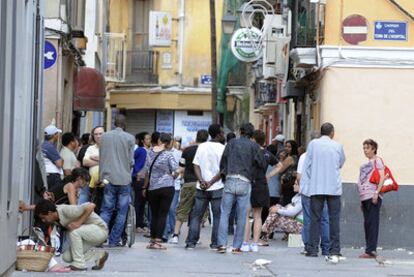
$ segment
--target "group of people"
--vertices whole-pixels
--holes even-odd
[[[82,147],[72,133],[62,134],[62,148],[59,154],[56,147],[61,131],[52,124],[45,129],[45,141],[42,146],[42,159],[47,175],[47,188],[37,190],[44,199],[32,206],[23,204],[21,209],[33,209],[40,223],[58,225],[67,231],[68,248],[63,249],[63,259],[70,264],[71,270],[86,270],[88,260],[95,260],[94,269],[101,269],[108,257],[108,252],[102,250],[89,255],[88,250],[107,241],[107,247],[122,247],[121,237],[124,230],[129,204],[133,203],[136,214],[136,232],[149,232],[150,241],[147,249],[166,250],[165,242],[178,243],[183,223],[188,222],[188,232],[185,242],[185,248],[190,250],[195,248],[200,238],[200,228],[208,218],[212,225],[210,248],[222,253],[258,252],[260,246],[269,246],[268,241],[276,231],[288,234],[301,234],[305,247],[302,253],[309,257],[317,257],[321,246],[322,254],[329,262],[337,263],[341,258],[339,221],[340,217],[342,186],[340,170],[346,160],[342,146],[333,140],[334,128],[332,124],[326,123],[322,125],[320,134],[313,134],[306,152],[293,140],[287,140],[280,134],[275,137],[270,145],[265,145],[266,135],[249,123],[241,125],[239,138],[233,132],[225,136],[223,128],[217,124],[211,124],[207,130],[198,130],[194,143],[182,149],[178,138],[166,133],[138,133],[135,138],[125,131],[126,121],[123,115],[115,117],[115,129],[106,133],[102,126],[94,127],[90,135],[85,135]],[[384,164],[376,155],[378,146],[374,140],[368,140],[363,143],[365,154],[370,161],[362,167],[358,184],[364,216],[367,248],[361,258],[375,257],[379,224],[379,212],[382,196],[380,192],[383,181],[378,186],[369,183],[369,176],[375,166],[383,175]],[[231,249],[227,248],[229,232],[234,235]]]

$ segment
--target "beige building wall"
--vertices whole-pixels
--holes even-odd
[[[321,107],[320,114],[321,122],[332,122],[336,129],[336,140],[343,144],[347,160],[342,171],[343,182],[356,182],[359,175],[359,167],[367,161],[362,150],[362,143],[366,138],[371,138],[378,142],[379,146],[378,154],[390,168],[399,184],[409,184],[414,185],[414,179],[412,167],[412,162],[414,155],[414,150],[412,146],[414,135],[413,121],[414,115],[413,103],[414,99],[412,80],[414,69],[378,68],[348,68],[330,67],[326,72],[321,85],[320,101]]]

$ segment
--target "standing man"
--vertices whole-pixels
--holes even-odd
[[[329,218],[329,225],[330,241],[329,254],[327,261],[334,263],[338,263],[340,259],[340,212],[341,206],[342,184],[340,171],[345,161],[343,146],[333,140],[334,134],[334,126],[330,123],[324,123],[321,127],[321,138],[311,141],[308,147],[307,154],[303,170],[303,175],[308,181],[308,185],[310,200],[311,217],[309,245],[306,256],[313,257],[317,257],[320,237],[320,226],[324,203],[327,202]]]
[[[307,151],[301,155],[298,163],[296,181],[300,188],[301,199],[303,214],[303,220],[302,239],[305,247],[303,252],[300,254],[304,254],[308,253],[309,242],[310,226],[311,216],[310,207],[309,184],[308,186],[309,181],[306,177],[306,175],[302,178],[304,162],[306,161]],[[320,244],[323,257],[329,255],[329,220],[327,206],[325,202],[321,218],[321,223],[320,227],[321,233],[321,242]],[[311,134],[311,141],[320,137],[319,132],[315,132]]]
[[[85,271],[87,268],[86,262],[94,260],[96,265],[92,267],[92,270],[99,270],[103,268],[108,256],[108,252],[100,250],[88,251],[93,247],[101,245],[108,238],[108,231],[107,226],[103,220],[94,212],[95,204],[91,203],[86,203],[80,206],[70,205],[56,205],[50,201],[43,199],[35,206],[35,215],[39,217],[44,223],[60,225],[68,230],[68,235],[69,247],[63,252],[62,259],[66,262],[71,263],[70,268],[75,271]]]
[[[254,127],[250,122],[241,126],[240,131],[240,138],[231,140],[226,146],[222,158],[220,165],[221,172],[226,178],[221,205],[221,212],[220,223],[218,233],[218,253],[225,253],[227,248],[227,242],[229,218],[233,204],[236,204],[236,215],[237,221],[236,226],[236,230],[233,242],[233,253],[242,253],[241,248],[243,240],[247,209],[250,203],[250,199],[251,185],[254,178],[254,167],[258,166],[259,158],[258,153],[260,148],[257,143],[251,140],[254,131]]]
[[[101,137],[102,137],[105,131],[103,126],[97,126],[92,129],[91,134],[91,140],[92,144],[87,149],[83,158],[83,165],[89,169],[90,183],[86,186],[81,189],[80,194],[78,201],[78,205],[82,204],[90,200],[90,189],[98,190],[97,186],[100,182],[99,175],[99,153]],[[99,211],[100,205],[98,204],[97,210]],[[95,191],[95,196],[97,195],[97,191]],[[99,201],[95,201],[95,203],[99,203]],[[98,198],[102,200],[102,197]],[[101,196],[101,194],[98,195]]]
[[[198,180],[195,195],[195,202],[190,217],[190,223],[188,235],[186,242],[186,249],[194,249],[199,239],[200,233],[200,227],[201,221],[210,202],[213,215],[213,224],[210,248],[213,249],[217,249],[219,245],[217,237],[220,219],[220,204],[222,199],[223,189],[223,184],[221,180],[220,163],[224,149],[224,132],[222,127],[218,124],[213,124],[209,126],[208,132],[212,139],[211,141],[201,143],[198,147],[193,160],[194,172]]]
[[[64,161],[63,166],[64,175],[65,177],[71,175],[73,169],[81,166],[75,155],[79,145],[77,140],[73,133],[67,132],[69,133],[64,133],[62,136],[62,148],[60,152],[60,155]]]
[[[183,223],[188,221],[191,212],[194,205],[196,190],[197,181],[198,179],[195,173],[194,168],[193,161],[198,148],[198,145],[207,141],[209,133],[205,130],[198,130],[196,137],[196,143],[192,145],[185,148],[183,152],[179,163],[180,171],[184,171],[184,183],[181,189],[180,196],[180,200],[176,209],[176,220],[175,224],[174,233],[169,243],[178,243],[179,236],[181,229]]]
[[[115,129],[104,134],[101,139],[99,165],[100,175],[100,179],[105,184],[103,201],[100,214],[108,226],[114,210],[116,207],[116,218],[113,226],[110,232],[109,241],[109,247],[114,247],[121,246],[120,241],[128,211],[130,197],[131,171],[134,164],[134,150],[135,140],[133,136],[125,132],[126,124],[126,119],[124,115],[120,114],[115,117]]]
[[[59,129],[54,125],[48,125],[44,130],[45,136],[45,140],[42,145],[42,151],[45,167],[47,178],[48,189],[51,189],[62,182],[63,171],[62,169],[63,165],[63,161],[57,150],[57,146],[56,145],[59,140],[60,133],[63,131]]]

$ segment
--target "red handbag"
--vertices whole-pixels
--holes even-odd
[[[384,165],[384,182],[382,187],[380,193],[385,193],[391,191],[398,191],[399,187],[399,186],[395,180],[390,170],[384,163],[382,159],[381,160]],[[380,181],[380,174],[378,169],[376,165],[376,159],[374,162],[374,169],[369,180],[370,183],[378,185]]]

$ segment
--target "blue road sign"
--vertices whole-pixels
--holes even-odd
[[[47,41],[45,41],[44,50],[44,69],[48,69],[50,68],[56,63],[57,59],[57,51],[55,47],[51,42]]]
[[[211,85],[212,83],[212,79],[211,75],[201,75],[201,84],[204,85]]]
[[[375,21],[375,26],[374,39],[377,40],[385,40],[406,41],[407,39],[407,22],[387,21]]]

